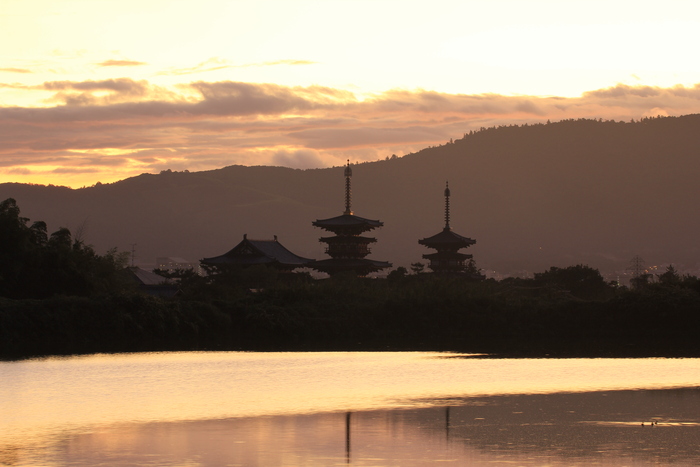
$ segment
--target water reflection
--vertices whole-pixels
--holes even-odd
[[[700,361],[693,359],[663,360],[472,360],[436,358],[437,354],[214,354],[145,354],[125,356],[98,356],[0,364],[0,465],[15,466],[151,465],[160,466],[325,466],[329,465],[378,466],[419,466],[446,463],[456,465],[700,465]]]
[[[104,427],[90,432],[65,434],[45,461],[46,465],[273,466],[317,466],[340,465],[367,466],[428,466],[438,462],[459,465],[547,465],[554,466],[587,465],[697,465],[700,461],[700,390],[690,389],[483,397],[444,401],[450,405],[416,409],[373,410],[348,413],[329,413],[236,418],[221,420],[120,424]],[[16,448],[6,447],[1,461],[6,465],[31,465],[22,462]],[[655,426],[641,424],[652,420],[659,421]]]
[[[346,415],[346,459],[349,464],[351,457],[351,417],[352,413],[348,412]]]

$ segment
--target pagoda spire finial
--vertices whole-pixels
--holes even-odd
[[[450,230],[450,226],[449,223],[450,219],[449,198],[451,193],[450,193],[448,181],[446,181],[446,187],[444,192],[445,200],[445,230]]]
[[[351,209],[351,182],[350,180],[352,176],[352,170],[350,166],[350,162],[348,158],[346,169],[345,167],[344,175],[346,180],[345,185],[345,208],[344,215],[352,215],[353,213]]]

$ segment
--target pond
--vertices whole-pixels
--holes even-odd
[[[180,352],[77,356],[0,363],[0,465],[23,466],[137,466],[417,466],[441,464],[460,465],[700,465],[700,359],[500,359],[449,353],[405,352],[258,353],[238,352]]]

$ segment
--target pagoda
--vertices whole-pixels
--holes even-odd
[[[477,278],[484,278],[477,272],[468,272],[466,261],[472,258],[472,255],[459,252],[459,249],[469,247],[477,242],[473,239],[464,237],[452,231],[450,225],[450,207],[449,203],[450,193],[449,185],[446,182],[446,187],[444,192],[445,200],[445,226],[441,232],[430,237],[419,240],[418,243],[427,247],[437,250],[437,252],[423,255],[423,258],[430,261],[429,267],[435,274],[468,275],[473,275]]]
[[[355,215],[351,209],[351,183],[352,171],[349,160],[344,172],[345,180],[345,210],[341,216],[316,221],[311,224],[332,233],[336,236],[322,237],[318,240],[327,245],[326,252],[332,258],[323,260],[310,262],[307,266],[333,276],[339,273],[348,272],[363,277],[370,273],[393,266],[389,262],[372,260],[365,258],[370,252],[369,244],[377,242],[375,238],[362,236],[361,234],[383,226],[383,222],[363,218]]]

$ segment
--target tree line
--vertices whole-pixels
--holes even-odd
[[[113,249],[100,256],[78,236],[74,236],[68,228],[62,227],[49,235],[46,223],[42,221],[36,221],[30,224],[29,219],[21,216],[19,207],[14,199],[10,198],[0,202],[0,297],[15,299],[43,299],[59,295],[76,296],[91,296],[128,287],[129,283],[121,272],[126,263],[126,255]]]
[[[517,356],[699,356],[697,338],[700,327],[700,279],[681,275],[671,267],[654,282],[631,289],[606,282],[598,271],[585,265],[551,268],[528,279],[514,278],[478,281],[426,273],[416,265],[412,274],[398,268],[385,279],[342,277],[315,281],[307,274],[287,274],[265,267],[223,270],[202,277],[189,270],[175,272],[181,290],[174,299],[151,297],[139,291],[125,274],[126,256],[113,250],[102,256],[64,228],[48,235],[45,224],[22,218],[13,199],[0,203],[0,358],[16,358],[54,354],[171,350],[447,350]]]

